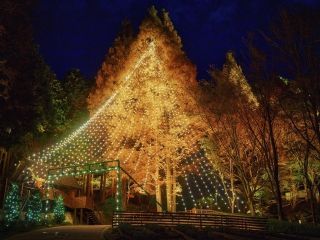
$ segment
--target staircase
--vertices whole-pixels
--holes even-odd
[[[86,214],[86,220],[88,225],[96,225],[101,224],[101,223],[97,217],[94,211],[90,209],[87,209]]]

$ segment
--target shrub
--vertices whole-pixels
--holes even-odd
[[[279,233],[296,234],[305,235],[309,236],[320,237],[320,225],[306,224],[293,223],[286,221],[282,221],[274,219],[269,219],[267,225],[268,231],[275,233]]]
[[[157,234],[151,230],[142,226],[133,226],[129,224],[125,223],[121,223],[119,226],[120,231],[127,235],[132,236],[134,240],[135,239],[141,239],[141,240],[145,239],[147,240],[152,239],[156,239],[158,238],[158,234]]]
[[[106,200],[103,206],[103,211],[105,216],[110,218],[111,216],[112,218],[113,211],[117,210],[116,209],[116,202],[115,198],[111,198],[113,197],[106,199]]]
[[[32,195],[31,195],[28,201],[27,206],[26,216],[26,220],[29,225],[36,225],[40,224],[41,220],[42,204],[41,196],[39,191],[37,191]]]
[[[55,200],[54,204],[53,213],[55,222],[59,224],[63,223],[65,219],[65,210],[63,198],[60,194]]]
[[[165,231],[165,227],[161,226],[157,224],[146,224],[145,226],[146,228],[151,230],[152,231],[156,233],[163,233]]]
[[[199,235],[199,231],[195,226],[191,225],[178,225],[177,227],[177,231],[178,230],[194,238],[195,238]]]
[[[6,227],[14,226],[15,223],[19,220],[20,212],[20,196],[18,184],[12,183],[10,188],[5,198],[4,203],[4,223]]]

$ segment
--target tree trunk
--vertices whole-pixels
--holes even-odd
[[[100,201],[103,202],[105,198],[105,173],[103,173],[100,177]]]
[[[317,203],[318,202],[320,202],[320,184],[319,179],[316,184],[317,189],[318,193],[317,195],[318,195]]]
[[[234,185],[234,179],[233,162],[231,158],[230,158],[229,162],[230,166],[229,165],[230,169],[230,177],[231,193],[232,194],[231,201],[231,213],[234,213],[235,209],[235,203],[236,197]],[[227,189],[226,190],[227,192]]]
[[[171,212],[172,208],[172,177],[170,165],[170,159],[166,159],[166,187],[167,205],[167,211]]]
[[[267,119],[269,134],[271,144],[272,154],[272,160],[273,170],[272,174],[275,186],[275,191],[276,195],[277,207],[279,221],[284,219],[283,210],[283,206],[281,193],[279,177],[279,160],[278,151],[274,134],[272,121],[270,113],[270,107],[268,104],[266,107]]]
[[[309,161],[310,145],[308,144],[307,143],[306,150],[303,165],[303,171],[306,183],[308,200],[309,200],[310,204],[311,213],[312,215],[312,219],[313,223],[316,223],[317,221],[316,200],[314,194],[313,188],[313,184],[309,176]]]
[[[172,194],[171,209],[172,212],[176,212],[176,175],[175,162],[173,163],[172,176]]]
[[[297,198],[298,190],[296,185],[294,184],[293,183],[292,192],[292,197],[291,201],[292,199],[292,204],[293,208],[295,208],[297,203]]]
[[[316,206],[315,199],[313,191],[313,187],[311,182],[308,178],[307,182],[308,194],[309,198],[310,206],[312,217],[312,221],[313,223],[317,223],[317,221]]]
[[[283,206],[281,194],[280,188],[280,184],[278,179],[277,177],[273,180],[275,181],[276,195],[277,206],[278,218],[279,220],[283,220],[284,219],[283,210],[282,206]]]
[[[248,196],[247,200],[247,204],[249,211],[250,209],[250,214],[251,216],[255,216],[255,212],[253,198],[252,196]]]
[[[157,212],[161,212],[163,211],[162,206],[161,208],[162,204],[161,189],[161,187],[159,177],[159,160],[157,160],[156,173],[156,202]],[[160,205],[158,204],[161,204],[161,207]]]

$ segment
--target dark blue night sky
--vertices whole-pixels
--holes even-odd
[[[110,47],[120,28],[121,22],[126,18],[132,21],[136,29],[146,14],[147,9],[154,4],[158,10],[164,8],[168,10],[178,32],[182,38],[185,50],[190,59],[198,66],[198,78],[204,78],[210,64],[220,66],[224,62],[225,54],[228,50],[234,51],[239,58],[245,48],[243,40],[247,32],[265,28],[281,9],[298,4],[309,5],[320,5],[318,0],[237,0],[174,0],[160,0],[156,1],[146,0],[126,0],[122,1],[108,0],[41,0],[36,8],[33,15],[35,38],[40,47],[40,51],[47,62],[61,79],[66,72],[72,68],[79,68],[87,77],[93,77],[100,66],[108,48]]]

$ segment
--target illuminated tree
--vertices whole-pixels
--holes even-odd
[[[222,180],[222,184],[224,191],[228,193],[227,201],[232,212],[241,210],[236,208],[237,193],[240,193],[245,199],[251,214],[255,214],[254,205],[255,194],[261,187],[263,180],[263,165],[256,147],[256,140],[247,132],[246,125],[241,117],[242,111],[252,111],[258,107],[258,102],[243,74],[241,68],[236,62],[232,53],[228,53],[222,70],[212,68],[210,72],[213,79],[202,86],[202,93],[200,101],[207,120],[210,124],[212,132],[202,143],[206,150],[212,164]]]
[[[4,205],[4,222],[7,227],[11,226],[16,222],[19,220],[20,212],[20,197],[19,188],[17,184],[16,183],[12,183],[10,188],[5,198]]]
[[[67,110],[68,114],[68,118],[75,119],[73,118],[78,117],[74,115],[81,115],[85,111],[87,106],[86,99],[88,95],[89,84],[89,80],[85,78],[82,74],[79,69],[71,69],[66,75],[63,80],[64,84],[64,86],[63,87],[66,93],[66,96],[68,104],[68,108]]]
[[[314,175],[313,171],[318,168],[314,164],[314,159],[320,159],[320,120],[319,116],[320,108],[319,90],[320,92],[319,75],[319,68],[320,60],[318,52],[319,46],[319,32],[315,30],[320,22],[319,15],[315,9],[306,8],[302,8],[297,11],[283,11],[273,25],[268,33],[263,33],[264,46],[263,47],[264,51],[260,50],[264,54],[266,59],[273,62],[275,66],[281,65],[283,69],[274,68],[269,70],[273,75],[277,76],[277,80],[282,83],[282,90],[279,100],[281,110],[290,129],[290,134],[294,134],[293,143],[288,150],[290,156],[295,160],[295,164],[299,167],[305,183],[313,222],[319,222],[319,211],[317,201],[315,196],[320,193],[320,178],[319,173]],[[314,181],[314,178],[319,180]]]
[[[26,213],[26,220],[28,224],[35,225],[40,223],[41,221],[42,207],[42,203],[41,196],[39,191],[35,191],[30,197],[27,204]]]
[[[122,23],[122,27],[117,37],[114,41],[113,45],[108,51],[106,55],[103,63],[95,78],[96,82],[96,86],[91,92],[88,98],[88,105],[89,109],[93,110],[100,106],[101,102],[102,102],[107,98],[111,96],[115,89],[119,86],[122,75],[123,65],[128,57],[129,51],[129,47],[132,42],[133,38],[133,33],[131,24],[129,21],[125,21]]]
[[[128,172],[151,194],[156,194],[158,202],[161,202],[160,186],[165,185],[167,193],[167,210],[175,211],[178,188],[177,177],[182,174],[180,165],[183,160],[198,150],[199,146],[197,142],[206,131],[207,125],[202,122],[198,114],[196,101],[193,95],[193,89],[197,86],[195,66],[190,62],[181,48],[181,43],[166,11],[160,18],[153,7],[149,14],[142,23],[138,34],[134,39],[128,30],[122,32],[110,50],[96,77],[96,85],[88,98],[91,114],[91,119],[63,141],[31,157],[33,173],[38,176],[45,177],[47,168],[86,162],[95,162],[113,159],[120,159],[121,166]],[[132,191],[141,193],[145,192],[136,185]]]
[[[277,210],[279,220],[284,219],[280,171],[281,160],[284,158],[284,151],[282,151],[283,144],[286,134],[286,128],[285,123],[283,120],[281,109],[279,105],[279,98],[281,90],[281,84],[278,78],[273,73],[265,74],[265,72],[269,72],[269,66],[263,53],[252,44],[250,48],[251,63],[250,74],[252,81],[255,81],[254,90],[260,106],[254,111],[246,111],[241,115],[251,136],[256,139],[258,148],[262,156],[266,173],[268,177],[269,185],[271,191],[277,203]]]
[[[60,194],[59,196],[55,198],[54,203],[53,211],[54,219],[56,223],[63,223],[65,219],[65,210],[63,198]]]

